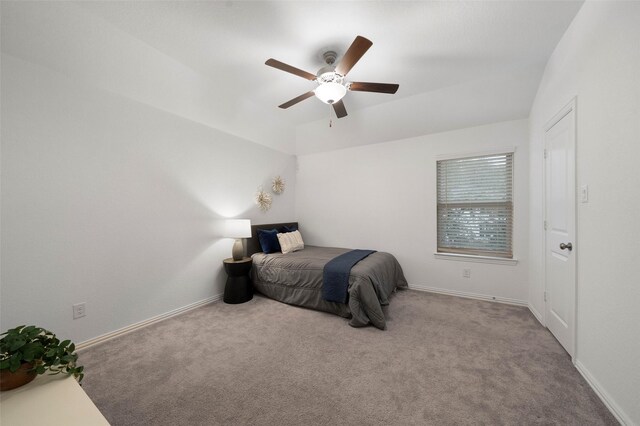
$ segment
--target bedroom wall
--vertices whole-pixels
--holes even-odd
[[[637,273],[637,249],[640,232],[638,188],[639,176],[637,164],[640,152],[640,2],[592,2],[588,1],[583,6],[549,60],[531,111],[530,122],[531,217],[530,242],[531,268],[529,296],[533,308],[544,313],[542,265],[543,177],[542,173],[543,127],[563,106],[576,96],[577,143],[576,158],[578,187],[589,185],[589,203],[577,203],[577,339],[576,364],[622,421],[628,424],[640,424],[640,367],[638,363],[640,311],[638,307],[640,289]]]
[[[527,237],[528,227],[528,120],[511,121],[336,151],[298,156],[298,166],[296,190],[296,214],[301,226],[305,243],[311,244],[374,249],[390,252],[397,257],[404,270],[407,280],[412,287],[526,303],[528,271]],[[518,261],[517,265],[499,265],[435,259],[436,241],[436,157],[447,154],[474,153],[505,147],[516,147],[514,185],[515,212],[514,233],[514,254]],[[462,278],[462,271],[465,267],[471,269],[471,278]]]
[[[292,154],[295,150],[295,131],[276,108],[257,105],[250,99],[241,99],[234,95],[237,82],[229,81],[224,71],[201,71],[186,64],[131,34],[124,29],[94,13],[86,2],[18,2],[2,1],[0,5],[2,20],[2,52],[40,65],[68,76],[79,82],[119,94],[124,97],[245,139]],[[247,125],[247,117],[251,117],[251,124]],[[214,43],[211,48],[215,51],[216,47]]]
[[[222,260],[230,256],[233,240],[220,238],[219,220],[226,217],[250,218],[255,222],[290,221],[294,217],[295,157],[254,142],[231,134],[192,116],[198,105],[164,108],[150,98],[139,96],[144,91],[151,96],[151,81],[165,80],[164,86],[155,86],[159,99],[184,86],[203,82],[190,73],[171,75],[173,70],[158,66],[157,60],[170,60],[98,22],[89,33],[100,43],[91,54],[80,54],[85,38],[61,37],[59,26],[69,25],[68,35],[87,22],[75,23],[72,8],[68,21],[57,15],[47,27],[48,17],[39,12],[21,14],[20,3],[2,4],[1,125],[1,245],[0,328],[5,329],[22,324],[38,324],[78,343],[133,324],[222,294],[226,277],[222,268]],[[268,188],[271,177],[281,173],[288,185],[283,195],[275,196],[272,209],[266,214],[258,211],[252,199],[259,184]],[[86,317],[72,320],[72,303],[86,302]],[[43,54],[35,42],[44,40],[55,55]],[[14,20],[35,18],[41,25]],[[37,26],[37,35],[29,34]],[[109,64],[102,69],[95,64]]]

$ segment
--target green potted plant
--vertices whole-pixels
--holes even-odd
[[[38,375],[48,371],[52,374],[58,374],[62,373],[72,375],[80,382],[83,377],[83,367],[76,365],[78,356],[75,352],[75,345],[69,340],[60,341],[53,332],[34,326],[19,326],[1,334],[0,345],[0,390],[9,390],[28,383]]]

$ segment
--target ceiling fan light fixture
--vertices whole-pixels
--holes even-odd
[[[332,104],[341,100],[345,95],[347,91],[346,87],[340,83],[334,82],[325,82],[327,83],[322,83],[316,88],[314,92],[316,97],[326,104]]]

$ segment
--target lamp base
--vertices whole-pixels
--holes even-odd
[[[243,244],[241,239],[236,239],[233,246],[232,251],[232,257],[234,261],[238,261],[243,259],[244,255],[244,251]]]

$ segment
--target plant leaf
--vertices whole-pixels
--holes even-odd
[[[9,347],[9,351],[15,351],[20,348],[26,344],[26,340],[25,340],[21,338],[17,338],[11,343]]]
[[[21,364],[20,357],[18,356],[12,356],[9,360],[9,368],[11,372],[14,372],[18,370]]]

